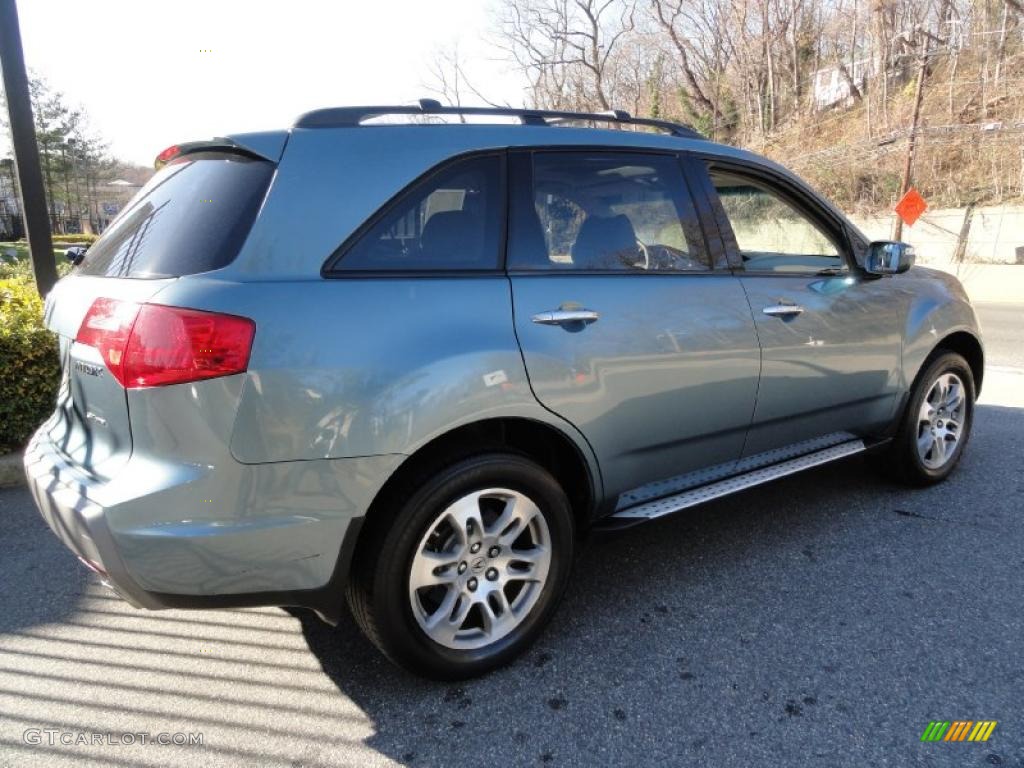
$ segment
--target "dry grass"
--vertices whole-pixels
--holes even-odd
[[[1010,201],[1024,197],[1024,49],[1006,57],[998,84],[994,81],[994,67],[973,59],[963,52],[955,65],[948,59],[935,60],[927,78],[912,182],[934,207]],[[916,84],[912,77],[901,85],[892,86],[884,105],[879,94],[869,94],[865,100],[845,108],[805,115],[766,138],[752,137],[743,142],[790,167],[839,204],[851,210],[867,212],[890,208],[897,200],[905,160]]]

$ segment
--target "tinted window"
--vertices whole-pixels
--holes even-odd
[[[500,157],[492,155],[459,160],[427,178],[401,197],[343,256],[338,268],[342,270],[396,270],[495,269],[499,265],[502,213]]]
[[[765,185],[727,173],[713,171],[711,176],[723,208],[730,223],[746,270],[757,271],[816,273],[822,269],[840,269],[845,265],[840,252],[830,237],[805,214]]]
[[[544,152],[532,155],[532,180],[514,184],[515,201],[509,266],[522,268],[645,271],[701,271],[709,269],[702,247],[692,203],[678,160],[670,156],[608,153]]]
[[[80,274],[115,277],[150,278],[187,275],[224,267],[234,259],[250,229],[274,171],[273,163],[230,153],[209,152],[190,154],[172,162],[158,172],[90,248],[78,270]]]

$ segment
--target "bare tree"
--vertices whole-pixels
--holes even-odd
[[[677,64],[684,78],[682,88],[686,96],[716,120],[721,116],[721,112],[713,99],[712,82],[720,66],[725,66],[722,56],[708,55],[707,40],[714,35],[707,13],[711,10],[710,19],[715,19],[714,5],[687,2],[686,0],[649,0],[653,18],[659,27],[665,34],[677,57]]]
[[[609,65],[621,42],[636,29],[635,0],[507,0],[499,25],[499,33],[504,47],[527,76],[534,106],[561,109],[570,108],[611,109],[617,85],[618,70]]]
[[[499,103],[491,99],[480,89],[476,87],[466,73],[467,63],[461,54],[459,43],[456,41],[449,46],[437,48],[427,66],[427,78],[420,83],[429,93],[439,96],[443,102],[453,106],[464,106],[464,98],[471,97],[489,106],[498,107],[510,107],[508,103]],[[459,118],[464,122],[464,118]]]
[[[1024,80],[1024,0],[496,0],[500,9],[498,31],[503,51],[527,77],[532,105],[557,109],[607,109],[612,107],[689,122],[713,138],[756,147],[783,160],[815,154],[823,158],[809,172],[814,182],[840,196],[861,192],[876,205],[894,195],[901,180],[896,130],[909,130],[913,110],[913,80],[924,50],[928,50],[925,65],[933,84],[941,73],[949,87],[928,89],[920,110],[921,132],[914,180],[927,171],[945,175],[942,188],[955,197],[963,187],[954,177],[976,163],[970,150],[944,158],[932,146],[966,146],[967,133],[938,136],[931,128],[953,128],[956,122],[992,121],[988,153],[993,189],[1016,188],[1018,167],[996,143],[1000,123],[990,118],[1004,115],[1007,127],[1017,125],[1024,110],[1024,89],[1010,86]],[[1008,133],[1002,138],[1015,149],[1019,135]],[[933,103],[941,100],[941,117]]]

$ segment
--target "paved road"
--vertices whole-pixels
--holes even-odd
[[[381,660],[348,620],[334,631],[305,615],[277,609],[141,613],[114,599],[78,566],[39,521],[24,490],[0,490],[0,765],[241,765],[514,765],[905,766],[1024,765],[1024,375],[1002,370],[989,376],[969,453],[953,482],[916,493],[882,482],[858,458],[708,505],[690,514],[589,542],[578,564],[566,602],[537,646],[516,664],[484,679],[459,685],[437,685],[408,677]],[[202,732],[203,747],[24,745],[27,728],[109,732]],[[931,719],[999,720],[988,744],[921,744],[918,737]],[[1022,335],[989,346],[994,365],[1011,368]],[[1022,316],[997,309],[982,315],[991,340],[1002,338],[1002,325]]]
[[[1010,367],[1024,370],[1024,304],[977,304],[976,309],[984,336],[989,365],[1001,367]]]

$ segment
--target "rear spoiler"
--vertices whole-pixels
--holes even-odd
[[[154,168],[158,170],[174,159],[191,153],[215,151],[232,152],[254,158],[278,162],[283,151],[288,135],[287,131],[267,131],[224,137],[216,137],[209,140],[189,142],[172,145],[158,154],[154,161]]]

